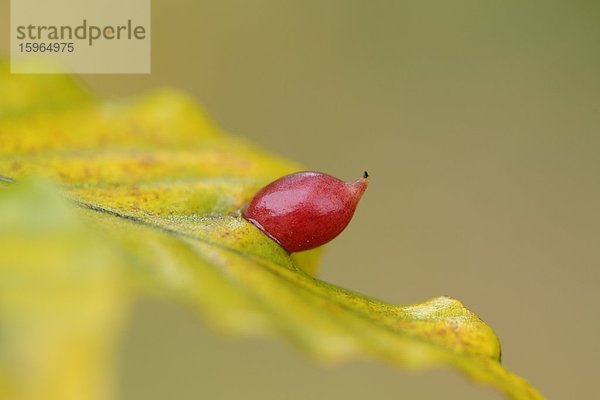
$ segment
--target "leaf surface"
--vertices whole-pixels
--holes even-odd
[[[180,93],[166,90],[127,100],[95,101],[67,78],[52,81],[17,83],[3,76],[0,103],[0,199],[0,216],[3,222],[0,250],[5,257],[0,265],[0,339],[0,378],[0,393],[16,399],[34,399],[38,393],[46,393],[46,399],[110,399],[110,363],[122,320],[137,296],[151,294],[164,297],[192,307],[212,326],[225,333],[280,336],[324,362],[338,362],[353,357],[377,358],[409,370],[445,366],[454,367],[476,381],[490,385],[512,399],[541,399],[541,395],[525,381],[501,367],[499,342],[492,329],[457,300],[443,296],[413,305],[392,305],[330,284],[313,277],[321,250],[290,255],[240,216],[244,206],[259,188],[280,176],[302,169],[297,165],[269,154],[240,139],[223,132],[210,121],[193,100]],[[31,175],[55,182],[62,196],[45,182],[26,182]],[[59,107],[54,107],[49,93],[62,93]],[[18,92],[20,87],[30,85],[27,93]]]

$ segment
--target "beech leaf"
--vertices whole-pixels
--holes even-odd
[[[0,362],[0,397],[15,399],[112,399],[112,363],[121,328],[136,297],[153,294],[192,307],[209,325],[227,334],[280,336],[322,362],[339,362],[354,357],[376,358],[412,371],[443,366],[454,368],[477,382],[487,384],[512,399],[542,399],[541,393],[500,364],[500,344],[493,330],[455,298],[438,297],[413,305],[389,304],[315,278],[320,249],[291,255],[240,216],[243,209],[255,192],[273,179],[304,168],[221,131],[189,96],[170,90],[160,90],[135,98],[104,101],[95,100],[67,77],[0,76]]]

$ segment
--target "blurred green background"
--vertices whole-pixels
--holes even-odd
[[[372,183],[347,231],[328,247],[319,275],[322,279],[395,303],[416,302],[439,294],[459,298],[496,330],[502,342],[504,365],[528,379],[550,398],[589,398],[597,394],[597,358],[600,354],[597,292],[600,260],[600,1],[359,1],[350,0],[154,1],[152,11],[152,75],[86,75],[80,77],[95,91],[107,97],[133,94],[159,86],[175,86],[193,94],[221,126],[276,153],[350,181],[368,169]],[[361,399],[366,398],[389,399],[499,399],[498,394],[467,382],[449,370],[410,374],[364,360],[333,368],[318,366],[282,343],[217,337],[189,312],[153,299],[139,303],[123,343],[119,386],[122,399]],[[0,54],[8,55],[8,29],[1,29]],[[2,0],[2,21],[8,21],[9,1]]]

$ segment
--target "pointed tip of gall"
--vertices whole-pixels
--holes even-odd
[[[369,182],[369,175],[367,171],[364,171],[362,177],[354,181],[349,183],[349,187],[354,191],[357,197],[357,201],[360,199],[366,190],[368,186]]]

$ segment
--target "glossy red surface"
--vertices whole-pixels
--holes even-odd
[[[341,233],[351,220],[357,205],[368,184],[366,176],[353,182],[348,183],[329,175],[317,172],[299,172],[281,178],[271,183],[260,190],[251,201],[244,214],[246,218],[291,253],[311,249],[327,243]]]

